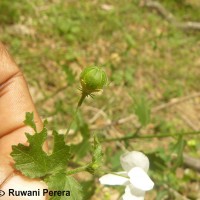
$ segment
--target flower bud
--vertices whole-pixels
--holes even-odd
[[[108,81],[106,73],[101,68],[97,67],[86,67],[82,72],[80,76],[80,80],[82,87],[82,91],[86,96],[89,95],[94,92],[98,92],[102,90],[107,84]]]

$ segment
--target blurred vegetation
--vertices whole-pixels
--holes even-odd
[[[200,129],[199,115],[200,101],[198,97],[156,110],[158,106],[199,92],[200,80],[200,60],[199,56],[200,44],[200,32],[186,32],[173,26],[155,12],[141,6],[140,0],[102,0],[96,1],[78,0],[51,0],[47,1],[39,0],[30,1],[26,0],[18,0],[12,1],[0,0],[0,39],[7,47],[24,73],[29,85],[34,101],[41,116],[49,121],[49,129],[65,130],[69,124],[80,96],[78,75],[84,67],[95,65],[102,66],[108,74],[110,83],[101,96],[95,95],[94,99],[88,98],[84,104],[72,128],[69,142],[74,144],[74,160],[78,162],[87,158],[87,153],[91,146],[89,140],[90,134],[97,133],[103,139],[119,137],[128,137],[134,134],[138,136],[155,135],[155,138],[140,139],[139,137],[128,140],[112,141],[103,143],[105,158],[104,169],[109,170],[120,170],[119,158],[125,147],[129,150],[141,150],[149,156],[151,164],[151,174],[156,184],[154,190],[148,193],[146,199],[154,199],[158,200],[165,199],[196,199],[200,198],[199,190],[200,174],[196,171],[186,167],[183,161],[183,152],[197,158],[200,158],[200,141],[198,135],[182,136],[174,133],[185,133]],[[200,21],[200,4],[198,0],[159,0],[179,21]],[[87,178],[79,177],[84,182],[83,186],[88,190],[86,199],[113,199],[112,194],[118,193],[118,191],[111,188],[107,190],[99,185],[97,179]],[[176,134],[172,137],[156,138],[159,134]],[[119,192],[123,192],[119,187]]]

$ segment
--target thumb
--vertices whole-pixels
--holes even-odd
[[[44,183],[38,180],[29,179],[15,172],[13,166],[13,161],[10,155],[12,149],[12,145],[15,145],[19,143],[26,143],[27,140],[24,133],[26,132],[31,133],[33,130],[23,124],[26,112],[34,112],[34,120],[36,123],[38,131],[42,128],[42,123],[32,101],[27,85],[23,76],[21,72],[2,44],[0,42],[0,121],[2,122],[0,128],[0,188],[6,192],[6,195],[2,198],[6,200],[23,199],[27,199],[27,197],[17,197],[9,196],[8,189],[16,188],[20,190],[45,188],[46,187]],[[44,197],[38,199],[44,200]],[[37,200],[36,196],[33,198]]]

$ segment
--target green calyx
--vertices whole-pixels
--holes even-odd
[[[105,71],[98,67],[86,67],[82,72],[80,76],[80,80],[82,87],[82,91],[86,96],[89,95],[94,92],[98,92],[102,90],[107,84],[108,80]]]

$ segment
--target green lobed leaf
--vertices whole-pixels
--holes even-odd
[[[47,182],[48,188],[49,190],[58,191],[68,191],[70,192],[70,196],[61,196],[55,195],[50,197],[49,200],[66,200],[64,199],[73,200],[81,200],[83,199],[82,192],[82,188],[80,184],[72,177],[70,176],[66,176],[66,174],[62,173],[58,173],[54,175],[53,175],[46,179],[45,180],[46,184]]]
[[[28,112],[27,111],[24,122],[27,126],[29,126],[34,129],[35,133],[36,131],[36,125],[34,121],[34,115],[32,111],[32,113]]]
[[[54,174],[58,172],[58,171],[65,170],[69,159],[70,157],[70,147],[65,144],[64,139],[64,135],[60,135],[55,131],[53,132],[54,140],[54,147],[51,155],[49,155],[45,152],[44,152],[42,148],[45,141],[47,137],[47,131],[45,127],[44,128],[40,133],[36,133],[33,135],[26,133],[26,136],[28,140],[30,146],[26,146],[22,144],[20,144],[12,146],[12,150],[11,155],[13,158],[15,162],[15,167],[16,169],[21,171],[24,175],[29,177],[32,178],[38,178],[43,177],[49,174]]]

